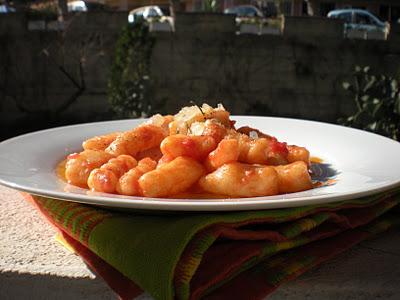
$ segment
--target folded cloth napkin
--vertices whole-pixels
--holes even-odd
[[[75,250],[109,285],[122,299],[130,299],[145,291],[157,299],[262,299],[284,282],[294,278],[324,261],[331,258],[363,240],[388,229],[400,223],[399,212],[396,206],[400,201],[400,193],[393,191],[378,195],[340,202],[292,208],[256,211],[212,213],[146,214],[142,212],[117,212],[77,203],[29,195],[25,195],[62,233],[65,239]]]

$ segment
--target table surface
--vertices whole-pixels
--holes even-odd
[[[90,271],[80,258],[67,250],[55,240],[55,230],[17,191],[1,186],[0,188],[0,299],[116,299],[116,296],[103,281]],[[361,243],[338,257],[310,271],[296,279],[282,286],[268,298],[272,300],[287,299],[370,299],[374,298],[391,299],[400,299],[400,229],[394,229],[375,238]],[[145,300],[153,299],[148,295],[144,294],[136,299]]]

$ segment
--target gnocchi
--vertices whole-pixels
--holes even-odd
[[[89,189],[93,191],[143,197],[172,197],[182,195],[188,195],[193,198],[205,198],[200,195],[215,195],[215,198],[228,197],[251,197],[266,196],[303,191],[314,188],[309,172],[310,162],[310,153],[306,148],[281,142],[274,137],[247,126],[235,129],[235,121],[230,119],[230,113],[221,105],[215,108],[203,103],[201,107],[196,106],[186,107],[175,115],[156,115],[136,128],[123,132],[117,132],[89,138],[82,143],[83,151],[69,155],[65,164],[65,178],[70,184]]]

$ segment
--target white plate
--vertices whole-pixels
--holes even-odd
[[[324,175],[335,177],[335,184],[297,193],[266,197],[231,199],[168,199],[133,197],[90,192],[67,184],[57,177],[55,169],[58,163],[68,154],[81,150],[81,142],[90,137],[115,131],[127,130],[136,126],[144,120],[126,120],[83,124],[56,128],[19,136],[0,143],[0,183],[7,186],[34,194],[65,200],[118,208],[181,211],[225,211],[281,208],[326,203],[374,194],[400,185],[400,143],[381,136],[358,130],[319,122],[280,118],[235,116],[238,126],[248,125],[275,136],[282,141],[307,147],[313,156],[321,158],[331,169],[323,169],[328,172]]]

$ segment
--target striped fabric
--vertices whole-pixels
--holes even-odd
[[[112,216],[112,213],[105,210],[95,209],[92,207],[83,205],[73,202],[61,201],[38,196],[34,196],[33,199],[40,211],[57,227],[68,233],[72,237],[81,243],[87,246],[88,244],[88,239],[93,228],[107,218]]]
[[[335,256],[361,241],[397,225],[399,221],[397,205],[400,200],[400,195],[394,192],[385,194],[335,203],[294,208],[248,212],[157,215],[134,213],[117,213],[81,204],[26,195],[46,217],[50,222],[60,229],[67,242],[96,270],[123,299],[133,298],[144,289],[156,299],[234,299],[261,299],[273,291],[282,283],[296,277],[322,262]]]

